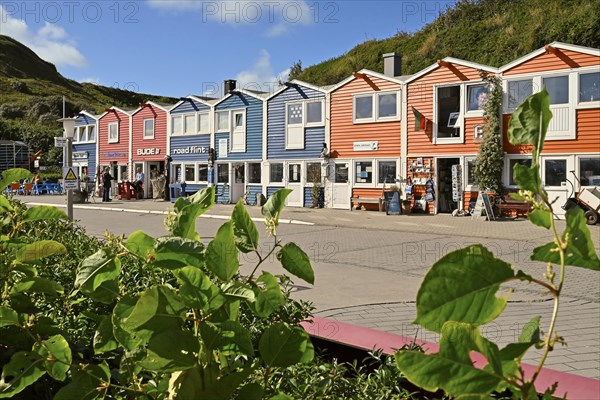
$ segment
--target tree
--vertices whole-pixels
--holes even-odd
[[[482,71],[481,74],[482,79],[489,84],[488,99],[484,106],[484,136],[479,148],[479,153],[475,163],[474,174],[474,179],[480,190],[492,191],[500,194],[503,188],[502,176],[504,165],[504,156],[501,137],[501,118],[502,92],[501,79],[495,75]]]
[[[302,67],[302,62],[303,61],[299,60],[296,62],[291,66],[288,80],[291,81],[299,77],[303,70]]]

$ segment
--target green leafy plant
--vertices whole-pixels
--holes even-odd
[[[270,376],[283,368],[311,361],[315,355],[309,336],[298,324],[309,313],[306,306],[291,303],[279,279],[265,271],[254,277],[262,263],[274,253],[288,272],[312,284],[315,276],[307,255],[294,243],[283,243],[277,236],[278,219],[290,190],[277,191],[262,208],[274,244],[266,256],[259,251],[259,232],[242,203],[235,206],[231,219],[220,227],[213,240],[204,245],[195,229],[196,219],[214,204],[214,188],[208,188],[191,197],[178,199],[169,222],[170,235],[154,238],[141,231],[134,232],[126,240],[109,235],[103,245],[89,248],[93,254],[82,257],[70,282],[67,276],[59,277],[61,284],[51,276],[43,276],[43,260],[67,253],[67,247],[55,240],[38,240],[34,232],[36,222],[66,219],[63,212],[51,207],[33,207],[26,210],[1,196],[2,232],[0,239],[0,282],[3,288],[0,310],[0,398],[19,396],[61,399],[83,398],[88,399],[110,398],[187,399],[195,398],[228,399],[237,391],[247,390],[249,376],[260,368],[263,379],[260,391],[266,392]],[[85,318],[92,330],[70,330],[62,313],[49,307],[60,298],[67,298],[69,307],[86,304],[89,309],[77,312],[78,318]],[[238,252],[256,254],[259,261],[250,275],[244,278],[239,272]],[[6,170],[0,185],[29,176],[25,170]],[[91,332],[89,342],[80,343],[86,332]],[[140,266],[150,278],[137,275]],[[258,323],[262,323],[262,331],[252,328]]]
[[[427,390],[442,389],[451,396],[467,399],[484,399],[494,391],[501,392],[509,388],[515,397],[525,399],[538,399],[534,384],[551,350],[565,340],[557,334],[556,323],[567,265],[600,271],[600,262],[593,246],[583,213],[577,206],[566,212],[566,229],[559,235],[553,216],[553,201],[542,187],[540,175],[540,155],[551,116],[548,91],[544,90],[530,97],[514,112],[509,127],[509,140],[514,144],[527,144],[533,146],[531,167],[515,165],[514,175],[521,191],[512,197],[532,203],[533,209],[529,214],[530,222],[551,231],[552,241],[533,250],[531,260],[547,263],[548,268],[542,279],[535,278],[497,258],[484,246],[477,244],[452,252],[435,263],[426,275],[417,295],[417,317],[415,322],[427,329],[441,334],[440,349],[435,355],[412,351],[399,351],[396,355],[396,364],[410,381]],[[517,343],[512,343],[501,349],[495,344],[482,336],[479,327],[496,319],[505,308],[508,299],[495,297],[500,285],[516,279],[540,285],[554,296],[554,308],[544,336],[540,334],[540,317],[534,317],[525,325]],[[521,366],[521,359],[532,346],[543,349],[542,356],[532,376],[526,376]],[[480,353],[489,363],[480,369],[473,365],[470,355],[472,351]]]

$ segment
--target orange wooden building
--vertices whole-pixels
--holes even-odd
[[[564,212],[559,206],[564,204],[574,187],[578,189],[577,178],[583,185],[600,186],[600,49],[554,42],[500,68],[504,86],[503,123],[505,158],[505,170],[504,183],[509,188],[516,188],[512,172],[515,163],[531,163],[531,146],[515,146],[508,143],[507,128],[512,112],[524,99],[546,87],[550,95],[552,117],[543,149],[541,163],[541,174],[544,185],[551,198],[558,198],[554,212],[560,217]]]
[[[364,69],[354,74],[331,89],[330,98],[329,158],[325,194],[325,202],[327,207],[348,209],[351,205],[351,198],[375,199],[381,197],[384,186],[390,186],[400,179],[401,127],[402,116],[405,112],[402,93],[403,79],[400,75],[401,57],[394,53],[384,54],[384,74]],[[365,204],[366,208],[378,205]]]

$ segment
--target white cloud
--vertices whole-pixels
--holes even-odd
[[[287,81],[290,71],[290,67],[277,74],[274,73],[274,70],[270,62],[270,55],[267,50],[262,49],[257,60],[250,69],[242,71],[237,75],[236,79],[238,83],[238,88],[271,92],[275,90],[278,86],[280,81]]]
[[[78,50],[75,43],[69,39],[65,30],[57,25],[47,22],[36,32],[30,30],[25,21],[14,18],[0,4],[0,34],[6,35],[11,37],[25,45],[35,52],[39,57],[58,66],[67,66],[82,67],[87,65],[87,60]]]
[[[176,11],[197,10],[202,8],[202,1],[192,0],[148,0],[149,5],[154,8],[163,9],[172,11]]]
[[[87,77],[80,80],[78,81],[81,83],[91,83],[97,85],[101,84],[100,83],[100,78],[94,77]]]
[[[280,22],[271,27],[266,33],[265,36],[272,38],[274,37],[278,37],[288,32],[289,30],[288,25],[285,24]]]

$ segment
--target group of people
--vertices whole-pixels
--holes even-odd
[[[105,167],[101,175],[101,180],[103,188],[102,202],[109,202],[113,200],[110,197],[110,190],[112,185],[112,181],[117,179],[110,174],[110,167]],[[134,179],[133,186],[137,194],[138,193],[142,193],[143,187],[144,177],[144,173],[142,172],[142,168],[138,167]]]

